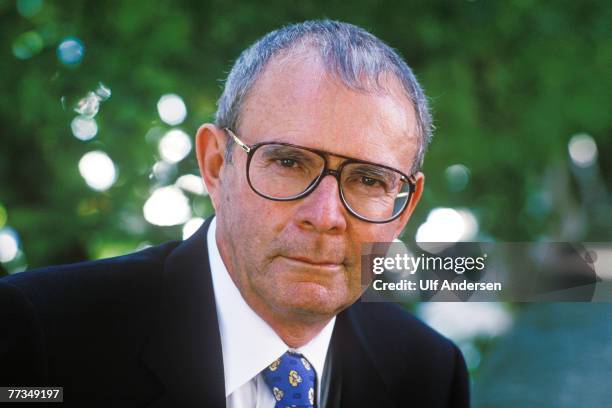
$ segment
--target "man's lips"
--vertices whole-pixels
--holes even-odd
[[[310,266],[316,267],[329,268],[336,268],[342,266],[342,262],[339,262],[335,260],[326,259],[322,259],[312,258],[300,256],[281,256],[290,261],[298,263],[306,264]]]

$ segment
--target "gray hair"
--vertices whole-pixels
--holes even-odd
[[[426,98],[422,89],[410,68],[398,53],[382,41],[362,28],[346,23],[328,20],[314,20],[286,26],[267,34],[243,51],[233,66],[225,82],[224,90],[217,103],[218,107],[215,120],[217,126],[237,131],[239,123],[241,107],[259,77],[270,60],[284,51],[291,51],[299,45],[306,45],[318,51],[326,71],[351,89],[365,91],[382,90],[380,79],[382,75],[390,73],[398,79],[412,104],[416,113],[418,138],[417,150],[411,172],[416,172],[421,168],[426,148],[432,137],[432,122]],[[233,142],[229,137],[226,152],[226,160],[230,163]]]

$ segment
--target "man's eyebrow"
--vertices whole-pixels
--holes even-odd
[[[352,171],[355,171],[382,176],[389,177],[396,172],[392,170],[385,168],[380,165],[373,164],[369,163],[353,163],[358,166]]]
[[[271,157],[281,155],[291,158],[296,158],[305,159],[311,161],[313,160],[312,155],[315,153],[304,151],[294,147],[279,145],[272,146],[266,146],[261,148],[265,157]]]

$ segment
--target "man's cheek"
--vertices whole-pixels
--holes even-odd
[[[392,242],[394,238],[394,233],[395,229],[389,225],[383,224],[381,225],[375,225],[373,229],[372,229],[366,234],[364,234],[363,238],[362,243],[373,242]]]

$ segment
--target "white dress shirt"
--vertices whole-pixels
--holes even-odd
[[[253,311],[243,298],[230,276],[220,255],[216,240],[216,216],[210,224],[207,234],[207,243],[218,319],[219,323],[224,367],[226,408],[273,408],[276,402],[261,373],[269,365],[289,350],[296,351],[304,355],[314,368],[317,375],[317,406],[320,400],[321,378],[324,371],[325,360],[335,321],[335,316],[308,344],[296,349],[290,348],[262,318]]]

